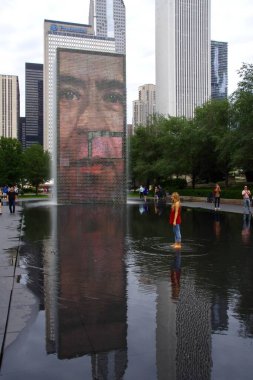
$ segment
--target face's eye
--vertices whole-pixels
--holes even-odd
[[[67,89],[62,89],[60,92],[60,98],[63,100],[72,101],[76,100],[79,100],[81,96],[79,92],[75,90],[69,89],[65,88]]]
[[[124,97],[121,93],[115,92],[108,92],[110,93],[106,93],[103,97],[103,100],[109,103],[113,103],[114,104],[118,103],[119,104],[123,104],[124,102]]]

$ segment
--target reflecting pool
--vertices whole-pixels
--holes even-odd
[[[169,245],[173,243],[172,229],[168,222],[169,206],[154,203],[130,205],[126,207],[95,205],[55,206],[30,202],[24,205],[22,225],[22,244],[19,251],[19,265],[23,272],[15,279],[33,299],[30,303],[29,311],[22,321],[24,326],[20,334],[6,345],[2,362],[1,375],[3,379],[56,380],[122,379],[127,380],[194,380],[221,379],[252,380],[253,362],[253,260],[252,221],[250,216],[184,207],[182,211],[182,250],[175,250]]]

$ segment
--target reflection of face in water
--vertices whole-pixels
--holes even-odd
[[[125,209],[120,207],[113,207],[109,205],[96,206],[92,205],[73,205],[57,208],[57,228],[58,270],[59,279],[58,288],[59,293],[58,312],[58,332],[59,336],[57,348],[60,358],[69,358],[88,353],[104,353],[119,349],[125,350],[126,346],[127,327],[126,320],[126,277],[124,261]],[[114,376],[110,378],[123,378]]]
[[[58,169],[61,175],[58,186],[64,185],[65,192],[69,182],[73,185],[69,196],[73,195],[73,189],[82,192],[84,196],[92,196],[90,186],[102,187],[101,197],[110,197],[118,191],[124,179],[124,172],[125,168],[124,161],[125,156],[124,151],[125,100],[124,56],[109,54],[97,54],[72,50],[60,50],[58,74],[59,78],[58,99],[59,123],[58,150]]]

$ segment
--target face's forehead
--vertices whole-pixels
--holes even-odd
[[[105,55],[69,52],[60,52],[60,75],[69,75],[77,77],[81,79],[85,79],[88,75],[90,79],[93,78],[103,78],[112,79],[123,80],[123,60],[121,56]]]

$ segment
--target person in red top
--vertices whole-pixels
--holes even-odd
[[[221,189],[218,183],[217,183],[213,191],[214,197],[214,202],[215,204],[214,203],[215,210],[220,209],[220,203]]]
[[[177,192],[173,192],[171,196],[172,202],[171,210],[170,212],[169,223],[173,225],[173,231],[175,239],[175,243],[171,246],[174,248],[181,248],[181,233],[180,229],[181,219],[181,208],[180,197],[178,193]]]

